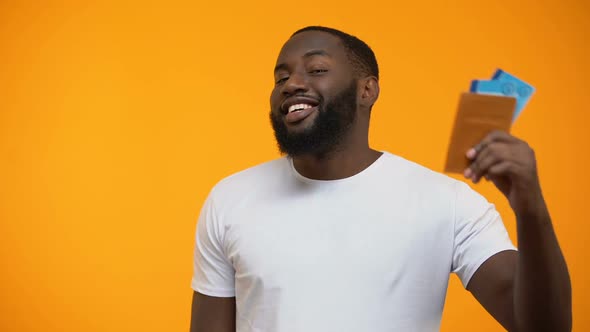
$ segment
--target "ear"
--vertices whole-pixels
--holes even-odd
[[[373,76],[369,76],[359,80],[358,89],[359,87],[359,105],[369,111],[378,98],[380,90],[379,83],[377,78]]]

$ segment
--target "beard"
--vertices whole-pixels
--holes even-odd
[[[284,121],[284,115],[279,112],[270,112],[270,118],[279,150],[282,153],[294,157],[305,155],[314,155],[319,157],[323,157],[327,154],[336,150],[343,139],[349,131],[356,118],[357,83],[353,79],[350,85],[325,104],[324,99],[320,97],[316,118],[310,126],[298,132],[290,132],[287,127]]]

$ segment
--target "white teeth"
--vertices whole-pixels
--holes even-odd
[[[314,107],[308,104],[295,104],[297,105],[293,105],[288,108],[288,113],[292,113],[290,112],[306,109]]]

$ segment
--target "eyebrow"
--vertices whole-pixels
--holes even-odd
[[[306,58],[318,55],[330,57],[332,56],[326,51],[321,49],[317,49],[315,50],[311,50],[305,53],[304,56]]]
[[[305,58],[309,58],[315,56],[321,56],[332,57],[327,51],[320,49],[315,49],[307,52],[302,56]],[[281,64],[277,64],[274,70],[275,73],[280,70],[286,69],[288,67],[286,63],[279,63]]]

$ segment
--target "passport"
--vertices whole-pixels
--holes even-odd
[[[461,94],[451,137],[444,170],[446,172],[463,173],[471,162],[466,156],[467,151],[478,144],[491,132],[495,130],[501,130],[509,133],[512,125],[531,98],[535,90],[533,86],[511,74],[501,69],[497,69],[490,80],[472,80],[469,92]]]
[[[495,130],[501,130],[509,133],[516,105],[516,98],[503,96],[472,93],[463,93],[460,97],[444,170],[446,172],[463,173],[465,169],[469,166],[470,161],[466,156],[467,151],[479,143],[491,132]]]

